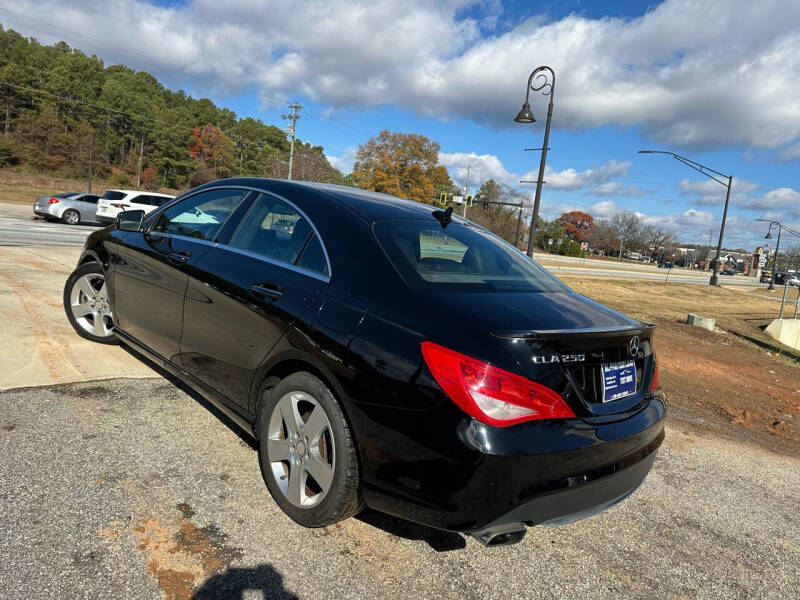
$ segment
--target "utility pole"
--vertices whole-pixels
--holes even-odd
[[[90,132],[89,147],[89,155],[88,178],[88,193],[92,192],[93,159],[94,139],[94,134]]]
[[[468,165],[467,168],[465,184],[463,205],[463,216],[466,217],[467,202],[466,198],[469,194],[469,177],[470,173],[471,165]]]
[[[706,261],[704,270],[707,270],[710,262],[711,254],[711,248],[713,233],[713,229],[710,229],[709,235],[709,239],[707,253]]]
[[[141,174],[143,154],[144,134],[143,134],[141,139],[140,148],[140,152],[137,169],[137,189],[139,189],[141,184]]]
[[[291,120],[291,124],[287,126],[285,132],[291,136],[290,151],[288,174],[288,180],[292,180],[293,159],[296,129],[296,121],[300,118],[299,111],[304,107],[296,102],[288,106],[292,110],[292,114],[282,114],[281,118],[285,120]]]

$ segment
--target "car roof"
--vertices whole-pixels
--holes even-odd
[[[174,197],[170,195],[162,193],[145,191],[146,190],[131,190],[115,188],[109,188],[104,191],[108,192],[110,191],[123,193],[126,194],[139,194],[161,196],[170,198]]]
[[[317,201],[334,200],[349,208],[368,223],[389,219],[428,219],[438,207],[378,192],[364,190],[360,188],[326,183],[262,178],[230,178],[209,183],[197,189],[221,186],[235,186],[239,185],[257,188],[283,195],[290,200],[310,200],[308,192],[316,192]],[[453,220],[466,223],[468,221],[453,213]]]

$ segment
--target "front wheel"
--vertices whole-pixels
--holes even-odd
[[[98,263],[90,263],[80,266],[70,275],[65,284],[63,295],[63,302],[67,317],[72,326],[81,337],[95,342],[107,344],[118,344],[119,342],[113,331],[113,320],[108,295],[108,288],[102,268]]]
[[[326,385],[318,378],[308,372],[299,372],[288,376],[266,392],[258,422],[259,458],[262,474],[269,491],[280,508],[297,523],[306,527],[323,527],[345,519],[357,513],[361,507],[359,488],[359,469],[354,441],[349,426],[337,401]]]

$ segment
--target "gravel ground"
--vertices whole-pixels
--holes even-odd
[[[672,425],[653,471],[636,495],[604,514],[560,528],[531,530],[519,545],[489,549],[459,535],[434,531],[372,512],[323,530],[304,530],[282,515],[262,483],[253,446],[205,402],[162,379],[119,379],[0,392],[0,526],[0,597],[127,598],[381,598],[385,597],[488,598],[600,598],[641,597],[736,598],[796,598],[800,584],[800,459]]]

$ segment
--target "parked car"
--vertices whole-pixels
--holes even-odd
[[[721,274],[727,276],[733,276],[737,274],[737,272],[733,269],[728,268],[721,271]]]
[[[671,262],[663,261],[658,263],[658,268],[662,268],[671,269],[673,268],[673,263]]]
[[[98,196],[93,194],[74,192],[66,192],[48,196],[39,196],[35,201],[33,209],[34,214],[51,221],[59,220],[70,225],[76,225],[80,223],[96,223],[96,212],[98,200]]]
[[[126,210],[142,210],[147,214],[173,198],[173,196],[158,193],[133,190],[112,189],[106,191],[98,201],[97,212],[97,220],[106,225],[112,223],[115,219],[117,214]]]
[[[207,398],[258,441],[261,472],[274,501],[294,521],[308,527],[326,526],[358,513],[364,505],[436,528],[469,533],[488,546],[521,540],[530,525],[565,523],[595,514],[631,495],[648,474],[664,435],[665,399],[660,387],[651,325],[639,322],[576,293],[505,241],[473,223],[436,207],[348,187],[316,183],[236,178],[203,185],[150,212],[122,211],[114,226],[90,234],[63,292],[67,317],[79,336],[102,343],[122,342],[177,376]],[[285,217],[295,221],[290,237],[277,235]],[[193,215],[210,213],[216,211],[214,221],[196,220]]]
[[[791,274],[793,275],[787,275],[788,283],[789,286],[800,287],[800,277],[798,277],[798,275]]]

